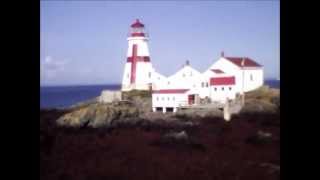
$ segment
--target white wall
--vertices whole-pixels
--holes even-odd
[[[178,71],[174,74],[167,78],[167,82],[163,82],[163,89],[199,89],[199,80],[201,77],[201,73],[190,66],[184,66],[183,68]]]
[[[230,75],[234,75],[235,77],[236,83],[235,90],[238,92],[243,92],[241,91],[247,92],[258,88],[263,85],[263,77],[264,79],[263,73],[263,69],[262,67],[258,67],[246,68],[243,71],[242,69],[231,62],[222,57],[219,60],[214,63],[209,69],[220,69],[226,73]],[[253,76],[253,80],[252,81],[250,77],[251,75]],[[242,78],[242,77],[244,77],[244,82]]]
[[[137,62],[136,71],[136,84],[143,84],[152,83],[152,74],[154,74],[154,70],[152,66],[151,62]],[[150,72],[150,77],[149,75]]]
[[[153,90],[158,90],[162,88],[163,87],[165,87],[165,85],[167,82],[167,77],[166,77],[155,71],[154,71],[152,75],[153,87],[152,85]]]
[[[131,71],[131,63],[127,62],[126,63],[124,69],[124,71],[122,79],[122,90],[124,91],[129,90],[130,86],[129,88],[130,83]]]
[[[133,44],[137,44],[138,48],[137,46],[137,56],[150,56],[149,52],[148,43],[148,38],[144,37],[129,37],[128,39],[127,37],[128,43],[127,57],[131,57],[132,55],[132,50]]]
[[[251,91],[258,88],[263,85],[263,70],[261,69],[246,69],[248,70],[244,70],[244,86],[245,92]]]
[[[175,94],[174,93],[170,94],[163,94],[153,93],[152,96],[152,106],[153,108],[158,107],[164,107],[162,108],[171,107],[178,107],[188,105],[188,97],[187,93]]]
[[[131,63],[127,62],[125,65],[122,81],[122,90],[124,91],[133,90],[131,89],[148,90],[149,88],[149,83],[153,83],[154,78],[152,76],[156,75],[153,67],[152,66],[151,62],[142,62],[138,61],[136,65],[136,75],[135,84],[130,84],[131,74]],[[132,57],[132,50],[133,44],[137,44],[138,45],[137,50],[137,56],[148,56],[149,58],[149,51],[147,41],[148,43],[148,38],[144,37],[129,37],[128,40],[128,44],[127,57]]]
[[[210,97],[212,101],[216,101],[218,102],[225,103],[226,99],[227,98],[231,99],[235,99],[236,95],[236,91],[235,86],[231,85],[220,85],[218,86],[210,86]],[[224,90],[221,89],[224,88]],[[230,87],[231,89],[231,90],[229,89]]]

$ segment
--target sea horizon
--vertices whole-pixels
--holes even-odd
[[[40,88],[53,87],[75,87],[90,86],[103,86],[120,85],[121,87],[121,83],[107,83],[103,84],[77,84],[61,85],[40,85]],[[269,79],[264,79],[264,82],[269,81],[280,81],[280,79],[276,78],[271,78]]]
[[[40,109],[45,108],[65,108],[73,105],[99,96],[102,90],[121,90],[121,84],[111,83],[113,84],[101,84],[79,85],[52,85],[40,86]],[[265,79],[263,84],[270,86],[271,88],[275,88],[280,89],[280,80],[274,79]]]

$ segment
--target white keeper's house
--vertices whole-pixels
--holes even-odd
[[[125,66],[122,83],[122,91],[139,90],[152,90],[152,105],[153,111],[169,112],[168,111],[176,112],[178,108],[186,106],[192,106],[200,104],[204,100],[209,100],[208,102],[215,103],[213,102],[225,103],[227,99],[231,100],[235,99],[238,94],[240,95],[244,93],[258,88],[263,85],[264,80],[263,73],[263,67],[253,60],[247,57],[233,57],[225,56],[222,51],[221,57],[210,66],[206,71],[202,73],[191,67],[189,61],[179,70],[174,74],[168,77],[163,76],[154,69],[152,65],[148,47],[148,36],[145,32],[145,26],[137,19],[131,26],[129,37],[127,38],[128,42],[127,60]]]

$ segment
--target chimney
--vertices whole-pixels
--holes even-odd
[[[241,66],[244,67],[245,59],[245,57],[243,57],[241,62]]]

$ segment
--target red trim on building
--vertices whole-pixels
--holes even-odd
[[[226,59],[238,66],[241,67],[262,67],[261,65],[249,58],[245,57],[225,57],[225,59]],[[242,65],[242,61],[244,60],[243,66]]]
[[[136,70],[137,54],[137,44],[134,44],[132,47],[132,58],[131,71],[131,75],[130,82],[131,84],[135,83],[136,75]]]
[[[218,74],[224,73],[222,70],[218,69],[212,69],[210,70]]]
[[[130,26],[133,28],[139,28],[144,27],[144,23],[143,25],[139,20],[140,19],[136,19],[136,21]]]
[[[229,77],[218,77],[210,78],[210,84],[211,86],[220,85],[235,85],[235,77],[233,76]]]
[[[136,56],[136,62],[150,62],[150,57],[148,56]],[[132,62],[133,61],[133,57],[127,57],[127,62]]]
[[[161,89],[163,90],[159,90],[153,91],[153,93],[158,94],[182,94],[190,90],[188,89]]]
[[[145,33],[131,33],[131,37],[145,37]]]

